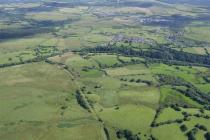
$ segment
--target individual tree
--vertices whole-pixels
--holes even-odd
[[[187,131],[187,126],[184,124],[180,126],[181,131],[183,132]]]

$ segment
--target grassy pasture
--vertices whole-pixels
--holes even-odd
[[[117,60],[117,56],[115,55],[100,54],[99,55],[95,55],[90,58],[94,60],[100,65],[103,66],[111,66],[115,64],[119,64],[121,63]]]
[[[127,129],[131,130],[136,134],[140,132],[143,134],[148,134],[149,132],[149,126],[154,116],[154,112],[155,113],[153,109],[143,106],[127,105],[123,105],[121,106],[120,106],[118,110],[117,110],[113,108],[106,108],[101,112],[99,112],[100,117],[104,120],[107,125],[113,127],[117,129]]]
[[[131,65],[123,67],[118,68],[114,68],[106,69],[106,72],[111,76],[119,76],[132,75],[143,74],[147,74],[151,72],[143,65],[141,64],[139,65]]]
[[[170,88],[172,87],[166,86],[162,87],[161,86],[160,93],[161,93],[160,96],[160,103],[165,104],[177,104],[182,105],[180,106],[186,105],[194,107],[201,107],[201,105],[189,98],[176,91],[172,89]]]
[[[81,77],[99,77],[105,74],[104,73],[104,72],[94,69],[90,69],[92,70],[85,71],[81,71],[80,75],[81,73]]]
[[[76,50],[82,48],[83,46],[82,45],[82,41],[81,43],[80,38],[74,37],[68,37],[66,38],[57,38],[56,46],[57,46],[59,50],[68,49],[72,49]]]
[[[209,40],[210,34],[209,32],[210,28],[207,26],[200,26],[200,27],[195,25],[193,26],[193,25],[185,28],[186,33],[185,34],[185,36],[188,38],[195,39],[193,40],[205,41],[209,43],[210,42]]]
[[[26,24],[28,23],[22,23],[10,24],[2,22],[0,22],[0,27],[1,31],[3,29],[14,29],[19,28],[24,26],[24,24],[28,25]]]
[[[66,60],[66,64],[71,67],[75,69],[81,69],[83,67],[93,67],[93,66],[97,67],[97,63],[93,60],[91,60],[85,59],[78,55],[73,55],[75,56],[71,56],[70,58]]]
[[[71,9],[58,9],[60,10],[56,10],[48,12],[39,12],[31,13],[33,12],[26,14],[26,16],[25,17],[29,19],[31,19],[39,21],[61,21],[71,19],[77,19],[78,17],[78,15],[74,12],[77,10],[73,9],[71,14],[70,10],[71,12]],[[80,11],[77,12],[80,13]]]
[[[1,55],[0,62],[0,64],[2,64],[14,62],[19,62],[20,61],[18,57],[19,55],[19,53],[15,52],[14,53],[10,53]]]
[[[206,55],[206,53],[205,48],[201,47],[191,47],[187,48],[183,48],[183,51],[196,54]]]
[[[31,8],[40,6],[40,3],[36,3],[30,2],[32,3],[16,3],[4,4],[3,7],[12,8]]]
[[[81,82],[88,88],[86,89],[97,95],[101,98],[100,99],[98,102],[101,106],[106,107],[112,107],[118,104],[118,96],[117,92],[121,86],[121,82],[117,79],[110,77],[103,76],[95,77],[97,76],[94,76],[90,77],[83,77],[81,80]],[[100,86],[100,88],[95,88],[96,86]]]
[[[202,91],[206,93],[209,93],[210,91],[209,86],[210,88],[210,84],[197,84],[196,87],[197,87]]]
[[[194,128],[195,125],[198,124],[206,126],[207,130],[210,130],[210,123],[208,119],[193,117],[192,117],[190,121],[185,122],[185,124],[186,124],[188,128]]]
[[[173,7],[166,5],[165,5],[161,3],[161,6],[158,6],[159,3],[152,3],[155,4],[149,7],[141,7],[135,6],[137,7],[131,6],[121,7],[115,8],[117,7],[111,7],[105,6],[94,9],[94,13],[102,13],[99,11],[104,11],[104,13],[109,14],[128,14],[132,15],[137,14],[148,16],[157,15],[163,15],[168,16],[172,15],[176,13],[185,16],[195,16],[197,15],[191,12],[190,13],[191,7],[186,6],[182,5],[183,6],[178,5],[177,7]]]
[[[177,119],[182,119],[183,118],[183,114],[182,116],[181,112],[178,112],[173,109],[169,107],[170,108],[165,108],[158,117],[156,121],[158,122],[156,123],[163,122],[171,120],[173,121]]]
[[[76,6],[78,7],[70,8],[60,8],[59,11],[64,13],[71,14],[80,14],[85,12],[88,8],[87,6]]]
[[[34,51],[18,51],[20,52],[5,53],[7,54],[0,55],[0,64],[15,63],[22,61],[23,61],[35,58],[36,56]]]
[[[70,57],[75,57],[75,54],[71,52],[67,52],[69,53],[64,53],[64,54],[52,57],[48,58],[50,60],[57,63],[65,63],[67,60],[68,59],[72,58]]]
[[[125,80],[128,80],[124,82],[127,84],[130,84],[128,83],[133,84],[134,84],[135,86],[135,82],[129,82],[132,80],[137,81],[138,80],[142,80],[149,81],[153,83],[157,83],[156,79],[155,78],[152,74],[148,73],[149,74],[135,74],[137,75],[133,74],[135,75],[130,75],[118,76],[117,78]],[[143,82],[138,82],[136,84],[137,85],[141,83],[143,84]],[[147,84],[145,83],[144,83],[145,86]]]
[[[141,104],[149,107],[156,108],[158,107],[159,97],[160,96],[159,93],[158,89],[150,87],[137,87],[136,90],[128,90],[124,89],[118,93],[118,96],[119,104]],[[132,87],[132,88],[136,89],[133,87]]]
[[[78,105],[75,98],[73,94],[77,87],[74,82],[70,80],[69,75],[60,69],[58,67],[43,63],[33,63],[35,64],[20,65],[20,66],[1,69],[0,74],[1,79],[0,82],[0,94],[1,98],[0,107],[1,112],[0,113],[1,120],[0,123],[1,128],[0,135],[0,139],[11,139],[20,140],[23,138],[34,140],[38,138],[41,139],[68,139],[78,133],[75,137],[77,139],[84,139],[86,138],[96,140],[105,138],[102,130],[102,126],[97,122],[93,116]],[[67,109],[62,109],[62,106],[67,106]],[[84,132],[86,129],[90,130]],[[83,133],[79,132],[83,131]],[[48,133],[48,135],[44,134]]]
[[[45,41],[49,39],[50,39],[51,35],[44,35],[42,36],[35,36],[26,38],[16,39],[11,40],[2,42],[0,44],[0,48],[1,52],[12,52],[24,50],[30,48],[28,49],[32,49],[36,47]]]
[[[152,129],[152,134],[157,138],[161,140],[164,140],[170,138],[172,140],[178,140],[176,139],[182,140],[186,140],[187,138],[181,131],[178,124],[170,124],[168,125],[163,125],[159,127]]]
[[[195,84],[199,83],[203,83],[204,82],[203,78],[199,75],[197,73],[201,72],[206,69],[204,69],[196,67],[191,67],[193,68],[186,66],[181,66],[175,67],[177,66],[171,66],[163,64],[152,64],[150,67],[151,72],[154,74],[164,74],[168,75],[175,76],[179,77],[187,81],[188,82]]]

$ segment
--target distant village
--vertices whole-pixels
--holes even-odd
[[[145,39],[141,37],[130,37],[120,34],[118,34],[114,36],[112,40],[112,42],[123,42],[121,41],[136,43],[144,43],[145,41]]]

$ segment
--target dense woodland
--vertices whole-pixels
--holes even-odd
[[[149,49],[145,51],[144,50],[140,50],[132,49],[132,47],[127,47],[123,46],[117,47],[113,45],[114,46],[98,46],[95,48],[85,49],[85,51],[96,53],[112,53],[121,54],[127,56],[135,56],[149,58],[156,59],[168,62],[172,64],[174,63],[172,62],[180,61],[185,65],[203,65],[208,67],[210,64],[210,56],[199,55],[195,54],[187,53],[182,51],[178,51],[170,48],[166,46],[159,45],[159,46],[152,47]]]

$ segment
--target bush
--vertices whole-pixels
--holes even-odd
[[[89,107],[84,98],[82,94],[78,89],[76,92],[76,98],[79,105],[84,108],[88,110],[89,110]]]
[[[88,91],[87,94],[92,94],[92,92],[90,91]]]
[[[186,134],[188,138],[188,140],[196,140],[195,135],[198,131],[198,129],[197,128],[193,128],[193,129],[186,133]]]
[[[61,109],[64,110],[68,108],[68,106],[61,106]]]
[[[139,79],[135,81],[138,83],[140,83],[142,81]]]
[[[199,111],[202,113],[204,113],[204,109],[202,107]]]
[[[130,82],[134,82],[135,80],[136,79],[131,79]]]
[[[118,130],[116,133],[117,137],[120,139],[124,138],[128,140],[140,140],[140,139],[137,135],[133,135],[133,133],[129,130],[125,130],[127,129],[123,130]]]
[[[184,121],[181,119],[176,119],[177,124],[178,123],[182,123]]]
[[[123,130],[119,130],[116,132],[117,138],[119,138],[120,139],[124,137],[124,133]]]
[[[195,135],[192,131],[189,131],[187,134],[188,140],[196,140]]]
[[[206,131],[207,131],[207,130],[206,126],[198,124],[196,124],[195,127],[201,130]]]
[[[187,131],[187,126],[183,124],[183,125],[180,126],[181,131],[183,132]]]
[[[189,114],[186,112],[182,112],[182,114],[184,117],[188,117]]]
[[[206,140],[210,140],[210,132],[207,132],[205,135]]]
[[[171,109],[172,108],[176,111],[181,111],[181,109],[176,105],[171,105]]]

